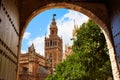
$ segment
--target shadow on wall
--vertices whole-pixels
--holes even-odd
[[[0,0],[0,10],[1,8],[1,4],[2,0]],[[1,18],[0,21],[1,23]]]

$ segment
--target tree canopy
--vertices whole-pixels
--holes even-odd
[[[113,79],[112,78],[112,72],[109,57],[106,41],[104,35],[98,25],[93,22],[92,20],[88,20],[88,22],[87,23],[83,23],[80,27],[76,32],[77,32],[76,38],[74,39],[74,43],[72,47],[73,52],[72,55],[68,56],[66,60],[56,66],[56,73],[52,75],[49,75],[46,80],[105,80],[109,78]]]

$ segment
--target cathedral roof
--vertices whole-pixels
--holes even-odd
[[[38,73],[43,74],[48,74],[48,72],[44,67],[40,66],[39,65]]]

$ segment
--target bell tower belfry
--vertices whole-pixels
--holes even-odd
[[[63,49],[62,48],[62,40],[58,35],[58,30],[55,19],[56,14],[53,14],[53,16],[51,24],[49,30],[50,28],[50,32],[49,37],[46,37],[45,35],[45,45],[44,50],[45,48],[44,52],[45,50],[45,56],[46,60],[50,61],[49,62],[47,62],[51,64],[51,68],[54,69],[56,65],[57,64],[61,62],[62,60]]]

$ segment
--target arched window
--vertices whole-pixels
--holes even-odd
[[[45,43],[46,47],[49,46],[47,44],[47,40]]]
[[[53,41],[53,46],[55,46],[55,41]]]
[[[49,48],[49,41],[47,41],[47,45]]]
[[[55,46],[57,46],[57,42],[55,40]]]
[[[52,29],[52,34],[54,34],[54,31]]]
[[[50,40],[50,46],[52,46],[52,40]]]
[[[48,40],[46,43],[47,43],[47,47],[49,47],[49,46],[48,42],[49,44]]]

